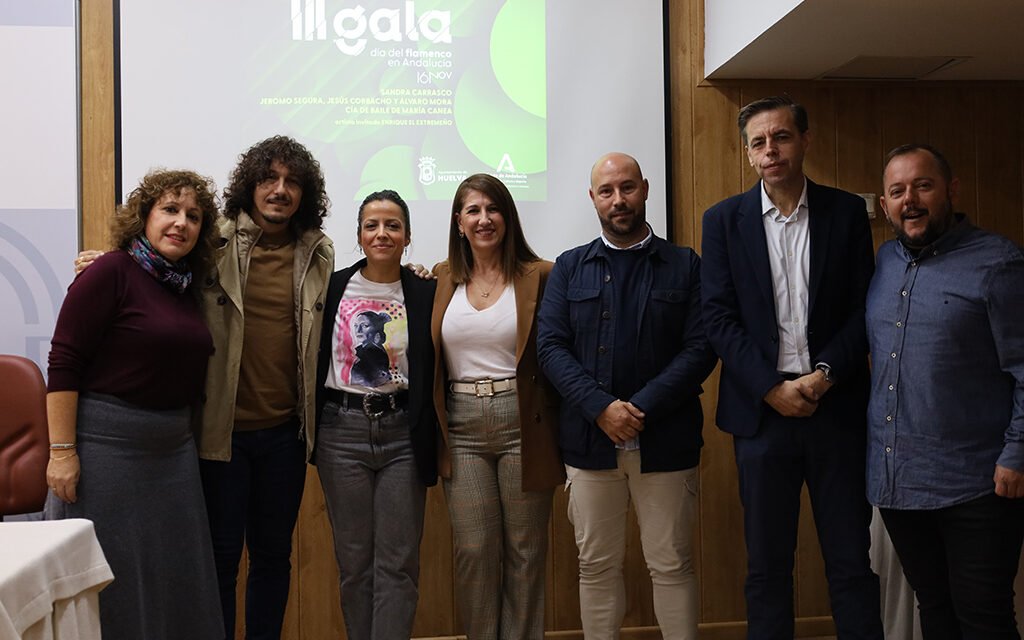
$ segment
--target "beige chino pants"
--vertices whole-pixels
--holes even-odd
[[[616,470],[584,470],[567,465],[568,517],[574,528],[579,553],[581,614],[584,637],[588,640],[618,640],[626,606],[623,572],[628,505],[632,499],[640,527],[642,548],[652,580],[655,612],[664,640],[696,640],[698,616],[697,599],[697,581],[692,561],[692,544],[698,480],[697,468],[673,472],[640,473],[640,452],[618,450]]]

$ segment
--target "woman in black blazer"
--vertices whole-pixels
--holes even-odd
[[[401,266],[402,253],[411,240],[408,206],[395,191],[385,190],[368,195],[359,208],[358,243],[366,258],[333,274],[329,283],[318,367],[318,419],[315,457],[333,530],[335,552],[341,579],[341,601],[348,638],[410,638],[418,597],[419,547],[423,526],[426,487],[437,483],[436,443],[437,421],[432,398],[434,360],[430,324],[435,282],[421,279]]]

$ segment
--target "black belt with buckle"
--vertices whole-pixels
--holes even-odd
[[[408,390],[403,390],[392,394],[372,393],[361,394],[326,388],[326,396],[327,400],[335,403],[349,410],[361,410],[369,418],[378,418],[388,412],[407,407],[408,403]]]

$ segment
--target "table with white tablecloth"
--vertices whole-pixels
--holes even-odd
[[[99,591],[113,580],[113,575],[96,538],[92,521],[79,519],[57,521],[0,523],[0,640],[97,640],[101,637],[98,598]]]

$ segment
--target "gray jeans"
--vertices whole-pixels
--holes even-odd
[[[317,464],[333,532],[336,559],[339,567],[342,610],[348,638],[374,640],[406,640],[410,639],[418,598],[419,549],[423,526],[426,488],[419,479],[414,458],[407,414],[403,409],[370,420],[361,410],[349,410],[329,401],[325,406],[318,435]]]

